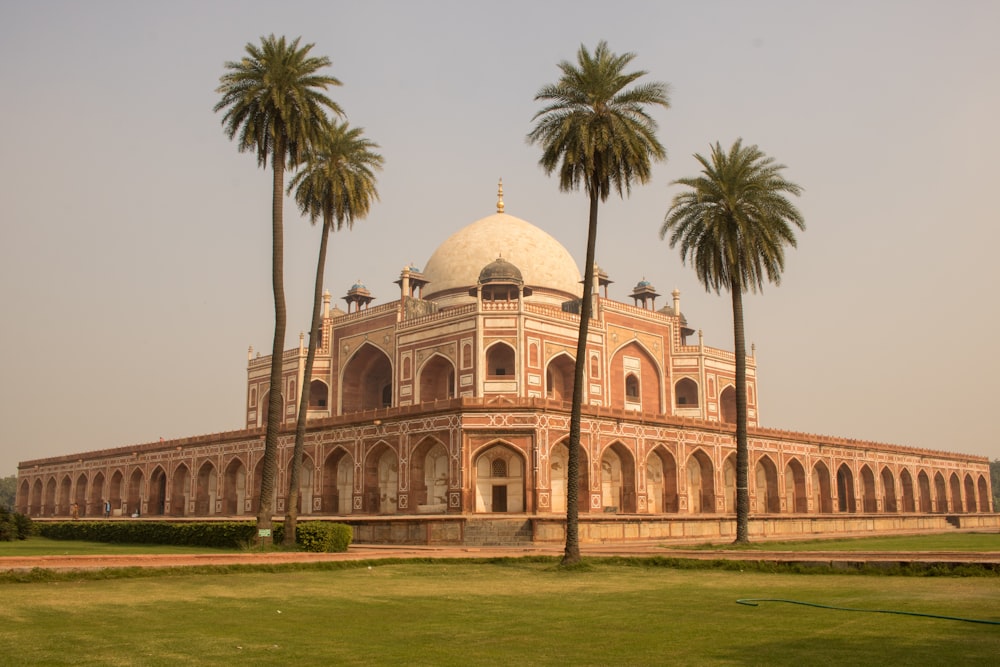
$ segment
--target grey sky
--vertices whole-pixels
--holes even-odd
[[[798,203],[808,224],[790,255],[782,284],[745,300],[748,339],[757,345],[762,426],[998,457],[1000,446],[992,429],[998,307],[1000,229],[995,206],[1000,107],[1000,2],[681,3],[509,2],[228,3],[34,2],[5,0],[0,5],[0,296],[4,308],[0,338],[0,475],[13,473],[19,460],[234,429],[242,425],[247,347],[268,351],[273,323],[270,283],[270,175],[225,137],[213,108],[224,61],[241,58],[245,44],[271,32],[312,42],[344,84],[331,94],[381,148],[387,165],[379,181],[381,200],[370,217],[332,239],[326,285],[337,299],[359,278],[384,302],[396,299],[398,272],[409,261],[421,267],[448,234],[494,211],[497,178],[504,178],[506,210],[551,232],[582,264],[587,206],[583,193],[565,194],[537,166],[539,150],[526,144],[538,88],[558,78],[556,63],[605,38],[614,52],[635,51],[634,65],[671,85],[672,109],[655,113],[670,160],[656,167],[653,182],[601,208],[598,261],[614,281],[611,296],[625,301],[633,284],[646,277],[665,295],[679,287],[685,314],[711,345],[732,350],[730,300],[706,292],[657,233],[679,178],[698,172],[692,154],[741,136],[788,166],[786,176],[806,188]],[[286,286],[289,303],[289,347],[307,325],[318,231],[286,206]]]

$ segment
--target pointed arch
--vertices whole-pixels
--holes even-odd
[[[142,512],[142,502],[145,495],[145,490],[146,480],[141,468],[136,467],[128,478],[127,487],[127,493],[123,509],[123,513],[139,516]]]
[[[655,357],[641,341],[634,339],[623,344],[611,353],[609,382],[610,386],[611,406],[622,407],[629,410],[664,413],[661,398],[663,394],[662,380],[663,372]]]
[[[573,394],[575,363],[572,356],[563,352],[551,357],[546,366],[546,398],[570,403]]]
[[[934,474],[934,511],[937,513],[946,513],[949,511],[947,495],[947,486],[943,474],[939,471]]]
[[[367,341],[358,347],[345,364],[340,379],[341,414],[346,414],[389,407],[393,405],[393,367],[389,357],[383,350]]]
[[[724,511],[727,513],[735,513],[736,509],[736,454],[734,451],[724,460],[722,468],[723,486],[723,495]]]
[[[437,400],[455,398],[456,380],[456,370],[454,364],[450,359],[439,353],[434,353],[427,358],[418,370],[418,395],[416,399],[419,402],[431,402]]]
[[[475,499],[475,511],[483,513],[519,513],[525,511],[525,470],[526,462],[522,453],[506,442],[498,440],[484,446],[473,454],[473,460]]]
[[[715,513],[715,496],[714,467],[710,456],[699,447],[689,457],[686,465],[688,497],[688,512],[693,514],[710,513]]]
[[[987,482],[984,475],[980,475],[978,480],[979,502],[979,512],[984,513],[992,512],[990,506],[991,500],[989,495]]]
[[[65,474],[60,481],[58,489],[58,499],[55,508],[54,515],[69,515],[71,500],[72,481],[69,474]]]
[[[677,381],[674,386],[675,406],[680,409],[691,408],[696,408],[700,406],[698,384],[693,378],[685,377]]]
[[[246,511],[248,495],[252,488],[248,483],[248,475],[246,466],[241,458],[237,456],[232,458],[225,468],[223,474],[222,513],[226,515],[243,515]]]
[[[396,450],[384,441],[380,441],[365,454],[364,464],[364,511],[369,513],[386,514],[394,514],[398,512],[399,492],[399,459]]]
[[[820,513],[833,513],[833,498],[831,486],[831,479],[830,472],[826,465],[823,461],[817,461],[813,467],[812,476],[812,490],[816,511]]]
[[[17,488],[17,494],[15,507],[17,512],[27,516],[31,516],[30,496],[31,486],[27,478],[22,478]]]
[[[677,513],[679,508],[677,478],[677,465],[676,460],[672,454],[663,444],[654,447],[647,457],[646,470],[647,511],[651,513]]]
[[[188,466],[182,462],[174,470],[170,496],[171,500],[170,513],[173,516],[185,516],[187,513],[191,482],[191,475]]]
[[[113,515],[121,515],[125,512],[124,500],[127,496],[126,491],[124,471],[117,469],[112,474],[109,485],[108,492],[108,498],[111,505]]]
[[[150,515],[161,516],[165,514],[166,508],[167,476],[165,471],[162,466],[157,465],[150,475],[150,479],[146,513]]]
[[[636,513],[637,507],[635,473],[635,460],[628,448],[620,442],[616,441],[607,447],[601,455],[601,483],[602,507],[606,512],[612,508],[621,513]]]
[[[792,513],[808,513],[808,499],[807,495],[805,469],[797,458],[792,457],[787,462],[784,468],[786,509]]]
[[[919,511],[923,513],[931,513],[933,510],[933,500],[930,483],[930,479],[926,471],[920,470],[917,477],[918,485],[918,503]]]
[[[216,515],[219,497],[218,490],[218,474],[212,460],[205,460],[198,470],[195,491],[195,516],[207,516]]]
[[[309,410],[327,410],[329,402],[329,386],[322,380],[318,379],[314,379],[310,382],[309,389]]]
[[[916,497],[914,491],[914,486],[912,477],[910,473],[906,468],[902,468],[900,472],[900,483],[902,503],[900,511],[911,513],[916,512]]]
[[[105,492],[105,476],[103,472],[98,471],[94,475],[93,479],[90,485],[88,505],[89,505],[89,512],[96,516],[103,516],[104,512]]]
[[[351,514],[354,509],[353,499],[354,495],[355,470],[354,459],[347,449],[341,446],[336,446],[327,455],[323,465],[323,476],[321,506],[323,512],[330,514]]]
[[[754,467],[755,493],[756,503],[755,512],[760,514],[769,513],[780,513],[780,497],[778,483],[777,467],[771,458],[766,454],[759,457]]]
[[[74,490],[74,502],[77,506],[77,515],[84,518],[88,513],[88,505],[87,501],[88,491],[88,479],[86,473],[81,472],[77,477]]]
[[[837,470],[838,511],[844,513],[856,513],[857,509],[853,473],[848,465],[845,463],[839,466]]]
[[[951,513],[959,513],[963,512],[962,493],[962,484],[957,474],[954,471],[949,478],[950,494],[950,501],[949,505]]]
[[[734,385],[727,385],[720,394],[719,403],[719,408],[720,420],[725,423],[736,424],[736,393]]]
[[[487,378],[492,379],[515,379],[517,375],[516,356],[514,348],[509,344],[503,341],[497,341],[490,344],[485,351],[487,372],[486,373]]]
[[[859,475],[861,484],[862,512],[866,513],[873,513],[877,512],[877,496],[874,473],[868,465],[864,463],[861,467]]]
[[[883,500],[883,511],[887,513],[895,513],[899,511],[897,506],[895,478],[888,466],[883,466],[880,475],[882,484]]]
[[[43,505],[44,484],[40,478],[36,478],[31,486],[29,501],[29,515],[33,517],[41,516]]]
[[[42,506],[43,510],[40,516],[54,516],[56,511],[56,493],[57,485],[55,477],[50,477],[45,484],[44,495],[44,502]]]
[[[568,450],[568,438],[564,438],[552,447],[549,455],[551,502],[551,510],[556,513],[565,513],[567,510]],[[578,503],[578,511],[582,513],[590,511],[590,484],[589,473],[590,469],[589,458],[585,448],[581,445],[579,449],[579,473],[577,493]]]
[[[447,511],[447,505],[449,458],[446,446],[437,438],[427,436],[413,449],[410,458],[410,473],[409,477],[411,485],[410,504],[418,513],[443,513]]]
[[[313,504],[315,481],[315,464],[309,453],[303,451],[298,481],[299,481],[297,515],[310,515],[313,511]],[[284,474],[285,480],[281,488],[285,493],[286,503],[290,500],[292,465],[290,460]]]
[[[964,480],[965,504],[965,513],[976,513],[976,493],[975,484],[971,475],[972,474],[966,473]]]

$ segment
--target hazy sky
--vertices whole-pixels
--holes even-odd
[[[741,137],[788,166],[785,176],[806,188],[798,202],[808,225],[788,259],[783,283],[745,301],[747,338],[757,346],[762,426],[1000,457],[995,421],[1000,231],[996,200],[1000,178],[1000,3],[994,2],[402,2],[47,2],[0,0],[0,370],[0,475],[12,474],[21,460],[239,428],[244,420],[246,348],[269,351],[274,318],[270,289],[270,175],[225,137],[213,107],[224,62],[241,58],[245,44],[270,33],[298,36],[334,61],[329,72],[344,83],[331,94],[382,149],[381,201],[366,220],[332,238],[326,285],[337,299],[360,278],[382,303],[396,299],[399,269],[411,262],[422,268],[437,245],[454,231],[494,211],[497,179],[503,177],[507,212],[536,224],[560,240],[582,264],[588,205],[583,193],[565,194],[538,166],[539,149],[526,144],[538,88],[559,78],[556,63],[605,38],[614,52],[636,52],[635,66],[670,84],[672,109],[655,113],[670,160],[655,167],[653,182],[601,208],[597,257],[612,279],[611,297],[626,301],[633,285],[645,277],[665,295],[679,287],[686,319],[713,346],[732,349],[730,299],[706,293],[657,232],[676,189],[670,181],[698,173],[693,154]],[[289,348],[308,324],[318,232],[288,204],[285,218]]]

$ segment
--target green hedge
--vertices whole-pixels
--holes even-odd
[[[50,539],[67,540],[83,540],[99,542],[141,544],[162,544],[200,546],[223,548],[236,548],[257,542],[256,524],[249,522],[193,522],[177,523],[153,521],[68,521],[64,522],[47,522],[39,524],[39,534]],[[352,531],[348,525],[314,521],[297,524],[297,542],[305,551],[346,551],[351,541]],[[282,535],[282,523],[274,523],[273,541],[280,544]]]

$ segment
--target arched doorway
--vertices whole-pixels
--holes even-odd
[[[488,447],[476,457],[475,468],[476,512],[493,513],[519,513],[524,511],[525,504],[524,459],[517,451],[501,442]]]
[[[89,500],[88,504],[89,508],[88,512],[96,516],[104,516],[105,488],[105,477],[102,472],[98,472],[94,476],[93,480],[90,486]]]
[[[881,474],[883,497],[883,511],[887,513],[893,513],[898,512],[894,477],[888,467],[883,467]]]
[[[948,505],[946,484],[942,473],[938,472],[934,476],[934,500],[935,512],[940,513],[947,513],[949,509]]]
[[[677,475],[677,466],[674,457],[663,445],[654,448],[647,457],[646,470],[647,511],[651,513],[678,513]]]
[[[162,467],[157,466],[152,473],[150,477],[150,492],[147,504],[147,514],[154,515],[160,516],[165,514],[166,496],[166,474]]]
[[[785,467],[784,473],[785,477],[785,495],[787,511],[794,513],[808,513],[808,502],[806,488],[806,481],[804,468],[798,460],[793,458],[789,460]]]
[[[226,467],[223,476],[223,515],[242,515],[246,512],[248,487],[247,482],[247,471],[243,461],[234,457]]]
[[[724,487],[724,511],[727,513],[736,513],[736,454],[734,453],[726,457],[722,467]]]
[[[715,513],[714,469],[710,457],[699,448],[689,458],[686,466],[688,487],[688,512],[694,514]]]
[[[976,491],[974,482],[970,474],[966,474],[964,482],[965,494],[965,511],[968,513],[974,513],[976,510]]]
[[[837,470],[838,511],[844,513],[857,513],[857,507],[854,486],[853,474],[845,462]]]
[[[912,477],[909,471],[905,468],[900,471],[900,483],[902,494],[902,511],[912,513],[916,511],[916,504],[914,492],[914,487]]]
[[[575,364],[573,358],[564,353],[552,358],[546,370],[546,398],[567,402],[571,401],[573,392]]]
[[[395,514],[398,509],[398,455],[386,443],[382,442],[372,449],[365,458],[365,472],[364,487],[365,511],[372,513],[387,514]]]
[[[950,505],[951,512],[956,513],[961,513],[963,510],[962,495],[962,486],[958,476],[955,472],[951,474],[950,481],[951,500]]]
[[[736,423],[736,394],[735,389],[731,384],[721,392],[719,400],[720,418],[723,423]]]
[[[439,354],[434,354],[424,363],[419,372],[419,394],[417,398],[418,402],[431,402],[436,400],[449,399],[455,397],[455,369],[451,361]]]
[[[57,484],[54,477],[49,479],[45,486],[43,510],[42,516],[54,516],[56,511],[56,492]]]
[[[145,496],[145,487],[146,481],[141,469],[136,468],[130,477],[128,483],[126,500],[125,505],[125,511],[132,516],[139,516],[142,512],[142,501]]]
[[[978,482],[979,496],[979,511],[983,513],[987,513],[991,512],[990,506],[991,500],[989,496],[986,479],[984,476],[980,475]]]
[[[815,500],[816,511],[820,513],[833,513],[833,498],[831,490],[830,472],[824,462],[818,461],[813,468],[812,477],[813,493]]]
[[[41,516],[43,505],[43,485],[41,479],[36,479],[32,487],[30,505],[30,515],[34,517]]]
[[[216,514],[218,495],[218,477],[215,467],[211,461],[205,461],[198,470],[195,495],[195,514],[199,516],[207,516]]]
[[[877,512],[877,497],[874,473],[867,465],[862,465],[860,472],[863,513],[873,513]]]
[[[759,458],[754,468],[756,503],[755,512],[760,514],[769,513],[780,513],[780,499],[776,466],[769,456],[765,455]]]
[[[182,463],[175,468],[172,481],[170,499],[171,503],[170,512],[171,516],[185,516],[187,512],[188,500],[190,492],[190,486],[191,480],[190,471],[186,464]]]
[[[612,511],[626,513],[636,513],[635,474],[634,460],[626,447],[620,443],[616,442],[604,450],[601,461],[601,483],[602,505],[603,510],[607,512]]]
[[[60,483],[58,501],[56,507],[55,514],[62,515],[69,515],[70,511],[72,482],[69,475],[65,475]]]
[[[126,509],[124,503],[126,497],[125,480],[124,475],[121,470],[116,470],[112,475],[108,490],[109,496],[109,500],[112,510],[112,515],[120,515],[124,514]]]
[[[16,505],[16,511],[26,516],[31,516],[30,499],[30,485],[27,479],[22,479],[18,487]]]
[[[564,440],[553,447],[550,453],[549,461],[550,469],[551,511],[564,514],[567,510],[568,450],[568,442]],[[581,445],[579,452],[579,472],[577,496],[578,502],[578,512],[589,512],[589,462],[585,451]]]
[[[343,447],[335,447],[329,454],[324,462],[323,475],[322,512],[330,514],[350,514],[353,510],[354,468],[354,459]]]
[[[923,513],[931,513],[933,510],[933,499],[931,491],[930,481],[926,471],[921,470],[918,474],[919,504],[919,511]]]
[[[341,383],[342,414],[392,407],[392,367],[389,357],[381,350],[369,343],[361,345],[344,367]]]
[[[411,472],[410,477],[412,489],[410,501],[418,513],[443,513],[447,511],[448,475],[448,455],[445,446],[439,441],[432,438],[425,438],[413,451],[411,458]]]
[[[77,515],[81,517],[88,515],[87,493],[88,489],[88,480],[86,474],[81,473],[77,478],[74,495],[74,502],[77,506]]]

